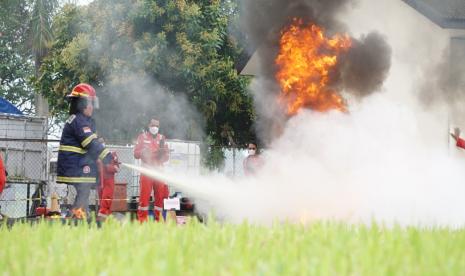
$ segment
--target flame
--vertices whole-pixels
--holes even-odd
[[[322,112],[335,109],[345,112],[346,110],[345,101],[338,92],[328,87],[328,83],[330,80],[329,72],[338,64],[338,56],[343,52],[348,50],[351,46],[351,39],[346,35],[336,35],[331,38],[326,38],[323,29],[314,24],[304,25],[301,19],[294,18],[292,24],[282,31],[279,53],[275,61],[278,69],[276,74],[276,78],[281,88],[281,93],[279,97],[279,102],[286,105],[288,115],[295,115],[301,108],[306,107]]]
[[[86,212],[81,208],[77,208],[79,209],[72,209],[73,218],[80,219],[85,219],[86,217]]]

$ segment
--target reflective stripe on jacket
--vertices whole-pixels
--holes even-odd
[[[71,115],[65,124],[60,142],[57,164],[57,182],[66,183],[96,183],[97,171],[96,160],[100,159],[106,164],[111,163],[111,153],[99,142],[95,133],[95,125],[93,119],[84,115],[80,112],[75,115]]]

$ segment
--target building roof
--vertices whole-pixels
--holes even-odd
[[[403,0],[403,1],[438,25],[443,28],[452,29],[465,29],[465,0]]]

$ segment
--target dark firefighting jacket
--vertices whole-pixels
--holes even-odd
[[[98,172],[96,161],[98,159],[102,160],[104,164],[108,164],[112,161],[112,156],[108,150],[98,141],[95,131],[95,124],[92,118],[86,116],[81,113],[75,115],[71,115],[66,122],[63,130],[59,148],[57,164],[57,182],[64,183],[95,183]]]

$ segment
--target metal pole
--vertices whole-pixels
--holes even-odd
[[[450,114],[448,114],[447,119],[447,143],[448,153],[449,157],[451,155],[450,144],[450,136],[451,138],[450,133],[451,130],[450,125]]]
[[[43,151],[43,159],[41,159],[46,161],[41,164],[43,164],[42,167],[42,180],[48,181],[49,167],[49,158],[48,153],[47,142],[46,141],[41,142],[41,143]],[[46,117],[42,124],[43,126],[42,137],[45,141],[47,138],[48,120],[48,117]]]
[[[25,159],[26,161],[26,147],[27,145],[25,141],[23,141],[23,145],[21,165],[21,172],[23,177],[27,177],[26,174]],[[27,120],[25,120],[24,123],[24,137],[26,140],[27,136]]]
[[[191,167],[190,165],[191,157],[190,146],[191,146],[189,142],[185,142],[187,143],[187,162],[186,171],[189,172]]]
[[[236,167],[236,148],[233,148],[233,177],[237,176],[235,175]]]
[[[29,216],[29,212],[30,202],[29,198],[30,200],[30,183],[27,183],[27,193],[26,208],[26,216]]]

